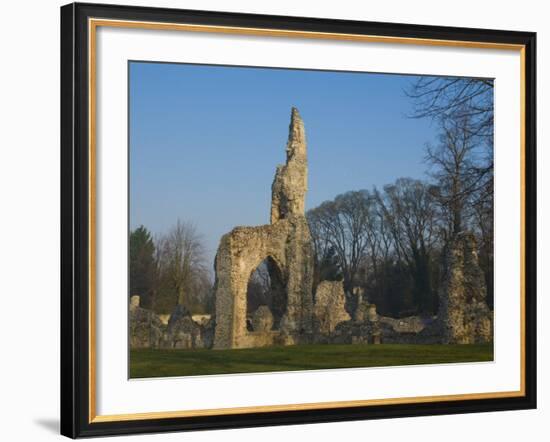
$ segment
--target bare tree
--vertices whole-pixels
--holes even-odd
[[[434,195],[440,204],[443,215],[447,221],[446,234],[451,237],[468,226],[472,213],[472,209],[476,199],[485,197],[492,201],[492,176],[493,166],[492,157],[488,158],[484,147],[479,144],[477,138],[466,128],[470,126],[466,116],[463,120],[441,120],[441,133],[438,145],[434,147],[427,144],[426,153],[426,160],[431,168],[431,175],[435,180]]]
[[[493,294],[493,181],[494,107],[494,81],[490,79],[476,78],[428,77],[424,76],[416,79],[406,93],[413,101],[414,109],[411,118],[429,118],[437,122],[442,128],[442,136],[438,147],[428,149],[427,159],[436,171],[435,176],[440,192],[437,196],[442,205],[443,215],[447,217],[448,225],[444,231],[447,235],[451,235],[464,228],[474,231],[478,237],[480,263],[485,274],[489,300],[491,303]]]
[[[193,224],[187,222],[183,222],[178,219],[177,223],[173,226],[167,234],[160,237],[157,244],[159,268],[161,274],[169,283],[176,297],[176,304],[185,304],[187,294],[194,292],[200,284],[204,281],[203,277],[207,272],[207,266],[205,256],[205,250],[202,238]]]
[[[384,193],[376,192],[377,201],[384,216],[385,226],[389,231],[393,240],[394,250],[398,260],[405,263],[413,283],[413,303],[422,311],[434,310],[434,294],[431,281],[431,272],[433,249],[437,239],[436,233],[437,217],[436,208],[430,187],[420,181],[407,178],[400,178],[393,184],[384,187]]]
[[[453,230],[461,226],[460,209],[464,209],[467,200],[471,208],[479,199],[484,206],[489,200],[492,208],[493,180],[494,103],[494,80],[484,78],[438,77],[420,76],[414,81],[406,92],[413,101],[414,109],[410,117],[417,118],[430,118],[441,127],[441,137],[439,145],[435,148],[428,148],[428,160],[436,169],[440,168],[438,179],[444,174],[449,178],[453,177],[454,183],[447,181],[446,186],[455,186],[454,190],[447,187],[448,195],[455,193],[455,199],[447,201],[447,206],[455,205],[453,211],[455,217]]]
[[[350,290],[356,282],[356,278],[369,243],[374,237],[371,213],[373,209],[373,203],[369,191],[353,191],[338,196],[332,201],[324,202],[318,207],[308,212],[308,216],[312,230],[316,250],[321,250],[321,258],[326,257],[331,250],[335,252],[344,278],[344,285],[346,290]]]
[[[334,256],[334,250],[329,240],[330,235],[327,229],[327,223],[325,223],[323,219],[325,211],[319,207],[308,211],[306,215],[310,230],[314,249],[315,270],[314,281],[315,286],[323,279],[321,275],[324,274],[323,263],[328,262]]]
[[[414,109],[411,118],[431,118],[438,121],[454,120],[458,123],[467,119],[469,124],[462,129],[469,131],[470,136],[474,137],[489,138],[492,145],[494,116],[494,107],[493,103],[494,83],[492,79],[478,78],[444,77],[421,76],[412,83],[406,94],[413,99]]]
[[[480,197],[475,199],[473,206],[473,229],[478,239],[478,248],[479,264],[484,273],[487,292],[487,301],[490,307],[493,308],[494,294],[494,252],[493,248],[494,240],[494,220],[492,182],[488,184],[489,189],[482,191]]]

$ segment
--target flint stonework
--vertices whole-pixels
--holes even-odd
[[[345,309],[345,295],[342,281],[321,281],[316,289],[314,311],[318,326],[316,332],[324,334],[331,334],[339,323],[352,319]]]
[[[440,310],[439,319],[441,323],[444,343],[459,344],[467,344],[491,342],[493,333],[492,314],[486,302],[487,295],[484,276],[478,262],[475,237],[470,232],[461,232],[448,244],[445,257],[443,282],[440,292]]]
[[[307,187],[307,147],[303,122],[297,110],[293,107],[286,151],[286,165],[278,165],[272,187],[271,224],[257,227],[237,227],[221,238],[215,261],[216,325],[214,343],[216,349],[248,347],[274,340],[287,344],[296,344],[311,340],[313,305],[312,289],[313,273],[313,252],[310,233],[304,212]],[[265,339],[252,338],[252,333],[257,337],[259,332],[249,332],[246,327],[247,305],[247,284],[252,273],[266,257],[274,268],[286,290],[286,308],[279,322],[278,332],[266,331]]]
[[[129,324],[130,346],[132,349],[145,348],[156,348],[161,346],[163,341],[165,328],[161,321],[156,314],[149,310],[140,307],[140,298],[137,294],[131,297],[129,312]]]

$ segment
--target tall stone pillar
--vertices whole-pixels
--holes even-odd
[[[484,276],[478,262],[475,237],[469,232],[461,232],[447,245],[443,266],[443,279],[439,295],[440,301],[438,319],[441,323],[443,334],[443,342],[453,344],[465,344],[491,342],[493,338],[493,327],[492,314],[486,302],[486,289]]]
[[[272,185],[271,224],[257,227],[238,227],[222,237],[216,258],[216,326],[214,348],[239,348],[253,346],[261,340],[246,329],[247,284],[252,272],[264,259],[269,258],[276,270],[286,291],[286,309],[280,321],[280,342],[290,344],[308,341],[312,332],[313,298],[312,292],[313,276],[313,249],[309,227],[305,215],[305,197],[307,190],[307,148],[304,125],[297,109],[292,108],[288,139],[286,147],[286,163],[277,167],[275,177]]]

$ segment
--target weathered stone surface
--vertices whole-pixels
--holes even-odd
[[[214,320],[209,320],[203,325],[197,323],[192,317],[189,311],[182,305],[177,305],[168,322],[165,339],[164,346],[168,348],[186,349],[197,348],[211,348],[213,341]]]
[[[296,108],[292,108],[288,140],[286,150],[287,157],[286,164],[277,166],[276,172],[272,186],[271,225],[292,215],[303,216],[305,207],[305,197],[307,190],[307,176],[308,172],[307,163],[307,149],[304,125],[302,120]]]
[[[354,321],[359,322],[367,321],[376,322],[378,319],[378,315],[376,309],[376,305],[370,303],[365,299],[364,294],[360,294],[357,298],[357,306],[354,313],[353,317]]]
[[[345,309],[345,295],[342,281],[321,281],[316,289],[314,311],[318,326],[316,332],[324,334],[331,334],[339,323],[352,319]]]
[[[149,310],[139,307],[139,296],[132,296],[129,311],[129,326],[130,348],[156,348],[162,345],[165,327],[160,320],[157,315]]]
[[[475,238],[470,232],[461,232],[456,237],[447,247],[444,263],[443,281],[439,295],[440,299],[439,317],[443,332],[443,343],[465,344],[491,342],[493,334],[492,313],[489,309],[486,302],[486,287],[483,273],[478,263]]]
[[[167,341],[166,346],[169,348],[188,349],[195,348],[197,342],[200,338],[200,326],[193,321],[189,311],[182,305],[177,305],[168,322],[166,339]]]
[[[180,349],[203,348],[211,348],[213,344],[215,321],[207,315],[202,315],[200,324],[193,319],[189,311],[182,305],[178,305],[167,321],[163,321],[160,316],[149,310],[139,307],[140,296],[131,296],[129,312],[129,322],[130,344],[131,348],[173,348]]]
[[[350,321],[340,322],[330,336],[327,342],[335,344],[372,344],[379,343],[379,332],[378,323],[366,321],[362,322],[358,322],[351,320]]]
[[[252,323],[253,331],[258,332],[267,332],[271,331],[274,322],[272,314],[268,306],[262,305],[257,308],[252,317]]]
[[[272,188],[271,224],[257,227],[237,227],[221,238],[215,261],[216,281],[215,285],[216,297],[216,324],[214,348],[238,348],[255,346],[259,339],[250,339],[246,324],[247,305],[246,300],[248,282],[251,274],[264,259],[269,258],[271,265],[286,289],[286,308],[279,322],[279,333],[285,337],[279,339],[287,344],[302,342],[311,335],[313,303],[312,292],[313,270],[313,254],[310,231],[304,213],[304,201],[307,188],[307,153],[304,126],[297,110],[293,108],[287,146],[287,163],[278,167]]]
[[[367,310],[367,319],[372,322],[375,322],[379,320],[379,317],[376,310],[376,305],[374,304],[369,304]]]
[[[201,324],[201,333],[202,341],[204,348],[210,349],[214,346],[214,341],[215,327],[216,323],[214,318],[210,318],[209,320]]]

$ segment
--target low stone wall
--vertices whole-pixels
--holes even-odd
[[[382,324],[386,325],[392,328],[395,332],[400,333],[418,333],[422,331],[429,323],[433,322],[434,318],[426,320],[418,316],[414,316],[402,318],[394,318],[383,316],[378,316],[378,321]]]
[[[135,349],[144,348],[156,348],[161,346],[164,338],[166,327],[154,313],[146,309],[139,307],[139,301],[136,305],[135,301],[130,307],[129,316],[129,335],[130,347]]]
[[[327,337],[327,342],[334,344],[379,344],[378,324],[374,322],[365,321],[361,322],[351,320],[339,323],[333,333]]]
[[[139,306],[139,296],[133,296],[130,304],[129,325],[130,345],[131,349],[148,348],[182,349],[205,348],[211,348],[213,344],[215,324],[214,319],[203,320],[201,324],[197,323],[185,307],[178,305],[165,324],[157,314]]]
[[[454,344],[467,344],[493,342],[493,313],[489,308],[486,301],[487,295],[484,276],[478,261],[476,241],[474,235],[470,232],[465,231],[457,234],[455,238],[447,245],[444,257],[444,271],[439,295],[440,317],[445,337],[444,342]]]

